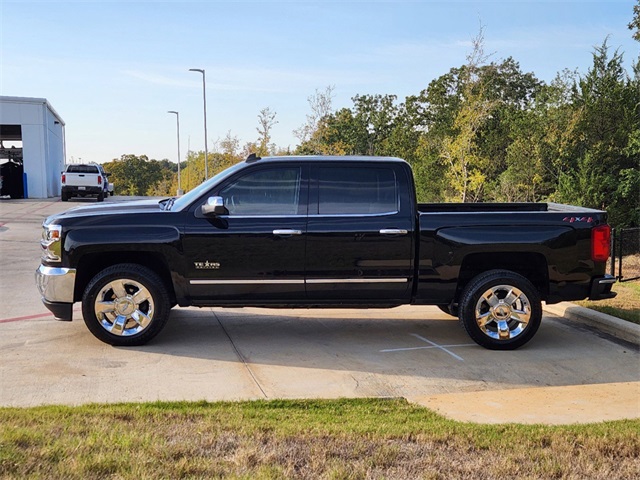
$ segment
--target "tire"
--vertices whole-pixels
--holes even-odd
[[[67,194],[63,193],[61,195],[61,201],[65,202],[69,200],[69,198]]]
[[[446,314],[454,317],[458,317],[458,307],[454,306],[451,304],[447,305],[437,305],[437,306],[442,312]]]
[[[94,336],[105,343],[116,346],[136,346],[145,344],[157,335],[164,327],[168,319],[171,308],[167,288],[159,276],[151,270],[141,265],[124,263],[111,266],[99,272],[87,285],[82,298],[82,310],[85,323]]]
[[[110,191],[112,192],[109,192],[110,196],[114,196],[114,191]]]
[[[514,350],[527,343],[535,334],[540,326],[542,315],[541,297],[529,280],[514,272],[506,270],[491,270],[472,279],[463,292],[459,306],[461,322],[469,335],[477,344],[492,350]]]
[[[98,194],[97,198],[97,202],[101,202],[104,201],[104,196],[105,198],[104,191],[102,191]]]

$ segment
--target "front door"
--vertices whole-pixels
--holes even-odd
[[[210,194],[223,197],[229,215],[204,216],[198,208],[188,217],[184,244],[190,295],[194,304],[199,305],[233,304],[254,305],[304,300],[305,296],[304,274],[307,210],[307,182],[303,166],[291,163],[275,165],[257,163],[253,168],[241,172],[214,189]]]

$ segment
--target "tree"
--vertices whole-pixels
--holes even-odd
[[[318,141],[317,131],[322,125],[322,120],[332,113],[332,103],[334,86],[327,86],[323,92],[316,89],[315,94],[308,97],[307,99],[312,113],[306,115],[306,123],[299,128],[293,131],[293,134],[300,140],[301,144],[306,144],[306,149],[311,153],[318,153],[319,146],[314,144]]]
[[[637,206],[637,199],[622,195],[621,187],[625,185],[624,192],[634,192],[637,176],[626,172],[636,170],[640,167],[640,155],[634,144],[640,123],[640,84],[637,78],[630,78],[623,67],[622,55],[617,51],[610,55],[606,39],[601,46],[594,49],[593,64],[589,71],[575,83],[572,100],[578,116],[570,155],[560,174],[556,196],[559,200],[595,208],[607,209],[611,223],[617,226],[638,225],[640,219],[629,217],[628,213]]]
[[[271,128],[279,122],[275,120],[276,112],[272,112],[269,107],[261,109],[258,116],[259,126],[255,129],[259,132],[259,137],[257,141],[257,150],[256,154],[259,156],[265,156],[270,154],[276,148],[271,142]]]
[[[109,180],[114,183],[114,188],[115,194],[122,195],[134,195],[138,196],[149,195],[165,195],[169,194],[168,189],[172,183],[168,181],[177,170],[177,166],[168,160],[156,161],[158,160],[151,160],[145,155],[139,155],[127,154],[104,164],[105,170],[111,174]]]
[[[484,53],[483,38],[483,28],[473,40],[473,51],[467,56],[467,63],[461,73],[461,86],[462,100],[460,108],[453,123],[454,134],[446,137],[442,146],[441,156],[448,164],[447,177],[449,181],[449,198],[464,202],[471,201],[477,201],[481,198],[484,182],[486,177],[484,172],[489,164],[489,159],[483,156],[478,146],[478,134],[481,128],[489,118],[498,103],[488,97],[486,84],[480,74],[480,67],[487,59]]]
[[[634,31],[632,35],[635,40],[640,42],[640,0],[638,0],[636,4],[633,8],[633,19],[628,25],[629,30]]]

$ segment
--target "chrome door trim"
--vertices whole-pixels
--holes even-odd
[[[306,280],[219,280],[207,280],[195,279],[190,281],[190,285],[241,285],[274,284],[304,284]],[[347,284],[378,283],[408,283],[408,278],[350,278],[344,279],[308,279],[305,283],[312,284],[330,284],[334,283]]]
[[[234,215],[231,214],[227,215],[219,215],[218,218],[231,219],[264,219],[268,218],[279,219],[302,218],[307,218],[306,214],[277,215],[263,214],[265,215]]]
[[[329,284],[333,283],[350,284],[373,283],[407,283],[409,279],[405,278],[351,278],[349,279],[307,279],[306,282],[308,284]]]
[[[199,280],[190,280],[190,285],[242,285],[265,284],[303,284],[306,282],[302,279],[298,280]]]
[[[374,213],[358,213],[350,214],[346,213],[340,214],[309,214],[308,217],[318,218],[325,217],[331,218],[348,217],[356,218],[359,217],[379,217],[386,216],[395,215],[399,213],[399,211],[394,211]]]

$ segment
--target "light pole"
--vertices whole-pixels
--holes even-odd
[[[181,187],[181,175],[180,152],[180,137],[179,116],[179,112],[175,111],[169,111],[166,113],[176,114],[177,130],[177,138],[178,160],[178,184],[177,195],[179,196],[183,194],[183,191]]]
[[[205,73],[205,69],[189,69],[189,71],[199,72],[202,73],[203,91],[204,116],[205,153],[205,180],[209,178],[208,175],[208,159],[207,136],[207,124],[206,101],[206,92]]]

